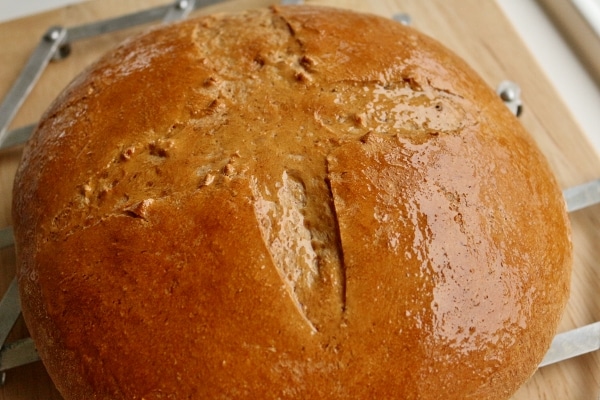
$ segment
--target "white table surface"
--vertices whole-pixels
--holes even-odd
[[[534,0],[496,0],[510,20],[561,96],[596,150],[600,155],[600,89],[594,82],[551,22]],[[83,0],[0,0],[0,22],[18,18],[74,3]]]

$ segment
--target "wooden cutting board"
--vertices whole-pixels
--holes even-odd
[[[521,85],[524,110],[521,120],[546,155],[563,188],[600,177],[600,163],[599,158],[500,9],[494,1],[464,0],[307,0],[306,3],[337,6],[370,12],[389,17],[399,12],[408,13],[412,18],[413,26],[441,41],[464,58],[495,88],[504,78],[512,80]],[[95,0],[0,25],[0,100],[5,95],[41,37],[50,26],[59,25],[70,27],[167,3],[159,0]],[[594,296],[600,288],[600,247],[597,243],[600,236],[600,207],[591,207],[571,215],[575,256],[571,298],[559,330],[563,331],[600,320],[600,297]],[[51,63],[13,122],[12,129],[35,122],[50,102],[74,75],[108,49],[141,28],[136,28],[74,43],[71,55],[65,60]],[[541,369],[519,391],[513,399],[598,399],[600,395],[600,354],[594,353]],[[0,399],[61,399],[45,372],[43,364],[39,362],[8,371],[5,384],[0,387]],[[22,148],[0,151],[0,226],[10,226],[10,201],[13,176]],[[3,293],[14,273],[14,252],[9,249],[0,252],[0,292]],[[236,0],[225,4],[208,7],[199,13],[264,6],[274,2],[264,0]],[[8,340],[26,336],[28,332],[20,320]]]

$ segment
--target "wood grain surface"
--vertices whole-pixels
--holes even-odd
[[[521,85],[524,110],[521,120],[548,158],[563,189],[600,177],[600,164],[598,156],[508,21],[494,1],[464,0],[345,0],[307,0],[306,3],[336,6],[369,12],[389,17],[400,12],[411,14],[413,26],[439,40],[464,58],[494,87],[507,78]],[[43,34],[50,26],[59,25],[70,27],[168,3],[163,0],[94,0],[54,11],[0,24],[0,99],[4,97]],[[600,287],[599,273],[600,269],[600,205],[571,214],[575,257],[571,299],[558,331],[563,331],[600,320],[600,296],[596,297]],[[83,68],[126,37],[144,28],[140,27],[73,43],[71,56],[63,60],[51,63],[11,124],[12,129],[35,122],[59,91]],[[598,352],[540,369],[515,395],[513,399],[600,399],[600,361]],[[61,399],[45,372],[43,365],[39,362],[7,371],[6,383],[0,387],[0,400],[33,399]],[[20,157],[21,147],[0,151],[0,227],[10,226],[10,201],[14,172]],[[267,6],[274,1],[254,0],[236,0],[202,9],[194,14]],[[0,250],[0,293],[4,292],[14,273],[14,250]],[[26,336],[28,331],[20,320],[8,340]]]

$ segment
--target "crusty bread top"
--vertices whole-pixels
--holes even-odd
[[[562,196],[545,161],[525,131],[498,98],[465,63],[432,39],[390,20],[334,9],[300,6],[205,17],[155,29],[125,42],[79,76],[50,107],[25,151],[16,179],[13,208],[24,316],[51,376],[66,399],[337,398],[507,398],[532,374],[550,343],[568,295],[571,257],[569,230]]]

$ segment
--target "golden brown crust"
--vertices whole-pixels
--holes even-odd
[[[506,107],[467,65],[436,42],[391,20],[339,10],[303,6],[274,8],[231,15],[209,16],[155,29],[120,46],[78,77],[50,107],[26,150],[15,182],[14,216],[24,316],[50,374],[66,399],[313,398],[508,398],[534,371],[550,342],[568,296],[571,255],[569,229],[561,193],[541,154]]]

